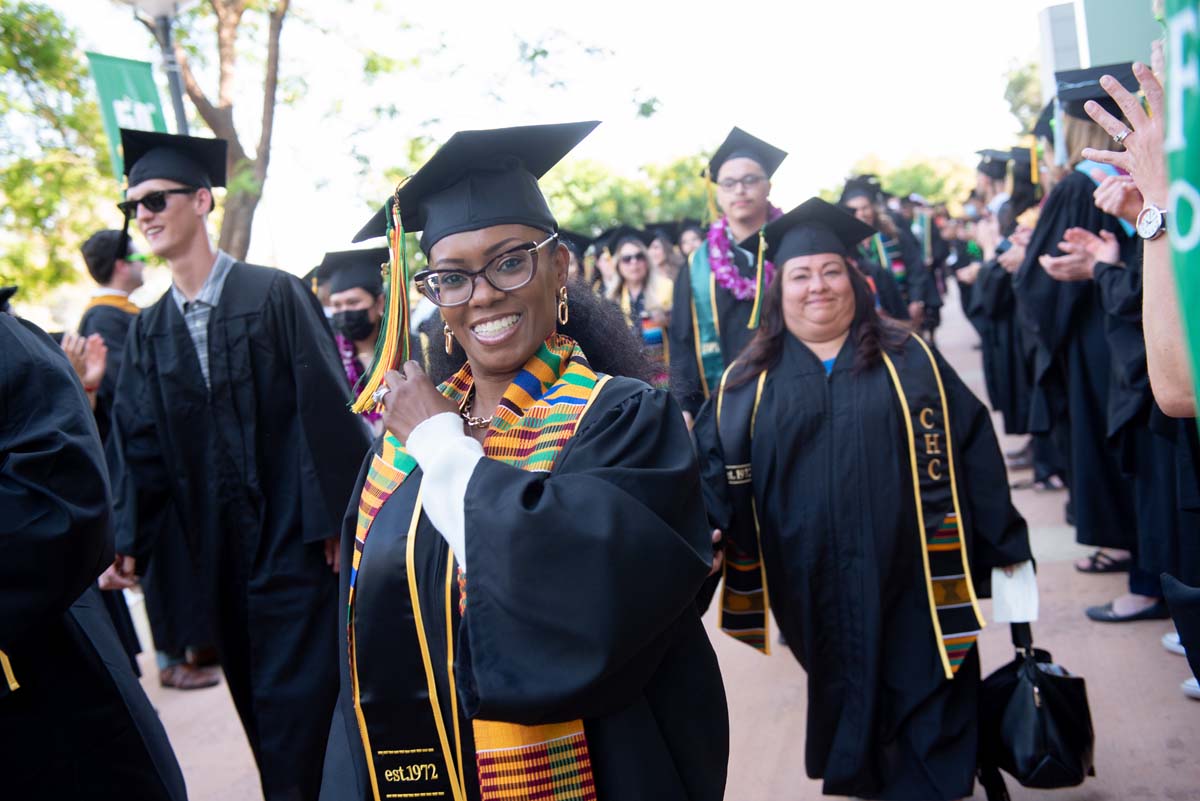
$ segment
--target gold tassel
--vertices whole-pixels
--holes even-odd
[[[754,330],[759,327],[761,314],[762,297],[765,292],[764,280],[765,272],[764,268],[766,243],[764,232],[765,227],[759,231],[759,241],[756,264],[755,301],[749,319],[747,329]]]
[[[388,222],[390,264],[381,265],[388,295],[371,370],[364,376],[359,393],[351,408],[353,412],[360,414],[370,411],[382,411],[383,405],[375,400],[374,394],[384,383],[384,377],[387,372],[395,369],[409,358],[408,320],[409,316],[408,291],[408,277],[405,236],[400,216],[398,197],[393,197]]]

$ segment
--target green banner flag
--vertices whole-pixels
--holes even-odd
[[[120,128],[167,132],[164,116],[150,63],[86,52],[97,89],[104,128],[108,137],[111,158],[117,180],[122,181],[123,167],[120,145]]]

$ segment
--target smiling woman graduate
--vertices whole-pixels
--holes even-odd
[[[566,249],[536,180],[595,127],[595,122],[459,132],[399,189],[359,237],[388,233],[393,248],[389,299],[377,361],[357,405],[382,408],[387,432],[362,467],[357,496],[344,525],[342,601],[346,608],[340,701],[326,759],[323,799],[441,798],[467,799],[721,799],[724,792],[728,739],[725,699],[716,659],[692,603],[713,562],[710,533],[703,515],[696,461],[680,411],[667,394],[622,374],[622,353],[640,373],[638,344],[616,314],[591,316],[608,326],[574,327],[572,303],[595,312],[596,300],[569,297]],[[430,268],[414,276],[417,286],[443,313],[447,351],[460,344],[467,361],[439,387],[404,352],[405,231],[418,231]]]
[[[1030,617],[1032,572],[1026,525],[1011,503],[1002,459],[987,411],[937,353],[919,338],[879,318],[867,282],[845,258],[873,230],[848,213],[814,197],[766,227],[763,239],[767,255],[779,267],[763,298],[762,327],[701,412],[696,427],[710,517],[728,538],[720,626],[726,633],[763,651],[768,649],[766,608],[772,610],[789,646],[808,674],[806,766],[810,776],[824,779],[824,793],[876,799],[956,799],[970,796],[976,761],[977,699],[981,671],[975,641],[983,622],[977,602],[992,581],[1011,621]],[[1011,577],[993,569],[1019,565]]]

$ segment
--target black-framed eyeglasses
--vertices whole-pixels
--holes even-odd
[[[153,191],[140,198],[120,202],[116,205],[128,219],[136,216],[139,204],[144,205],[151,213],[160,213],[166,208],[168,195],[179,194],[195,194],[198,190],[197,186]]]
[[[530,283],[536,274],[539,249],[558,239],[558,233],[553,233],[540,243],[528,242],[507,251],[491,259],[481,270],[475,271],[456,269],[433,269],[420,272],[414,278],[418,290],[436,305],[443,308],[463,305],[471,300],[478,277],[482,276],[493,288],[503,292],[515,291]]]
[[[720,181],[717,186],[726,191],[734,191],[740,185],[744,190],[749,191],[753,189],[763,182],[767,180],[765,176],[756,174],[751,174],[738,179],[729,178]]]

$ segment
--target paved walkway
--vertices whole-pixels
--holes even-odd
[[[1016,503],[1028,520],[1039,565],[1042,613],[1034,632],[1039,645],[1054,653],[1056,661],[1087,679],[1095,728],[1097,777],[1077,788],[1052,792],[1025,790],[1008,781],[1014,801],[1124,801],[1128,799],[1162,799],[1166,801],[1200,801],[1200,703],[1183,698],[1178,686],[1189,673],[1184,659],[1166,652],[1158,642],[1171,626],[1161,621],[1109,626],[1090,622],[1083,615],[1084,606],[1104,602],[1123,591],[1123,577],[1079,575],[1070,562],[1088,552],[1074,543],[1073,530],[1063,522],[1063,494],[1038,494],[1028,490],[1015,492]],[[731,713],[731,752],[728,801],[786,801],[822,798],[819,784],[807,778],[803,763],[806,692],[804,672],[785,649],[766,657],[716,632],[712,613],[706,620],[723,669]],[[152,657],[143,654],[144,685],[161,714],[184,771],[192,801],[260,800],[253,760],[224,685],[186,693],[158,688]],[[937,344],[967,383],[982,397],[983,383],[975,334],[963,317],[956,296],[949,296]],[[1012,657],[1006,626],[989,626],[980,643],[985,674]],[[1002,448],[1013,449],[1022,442],[1002,436]],[[984,602],[985,613],[990,616],[990,602]]]

